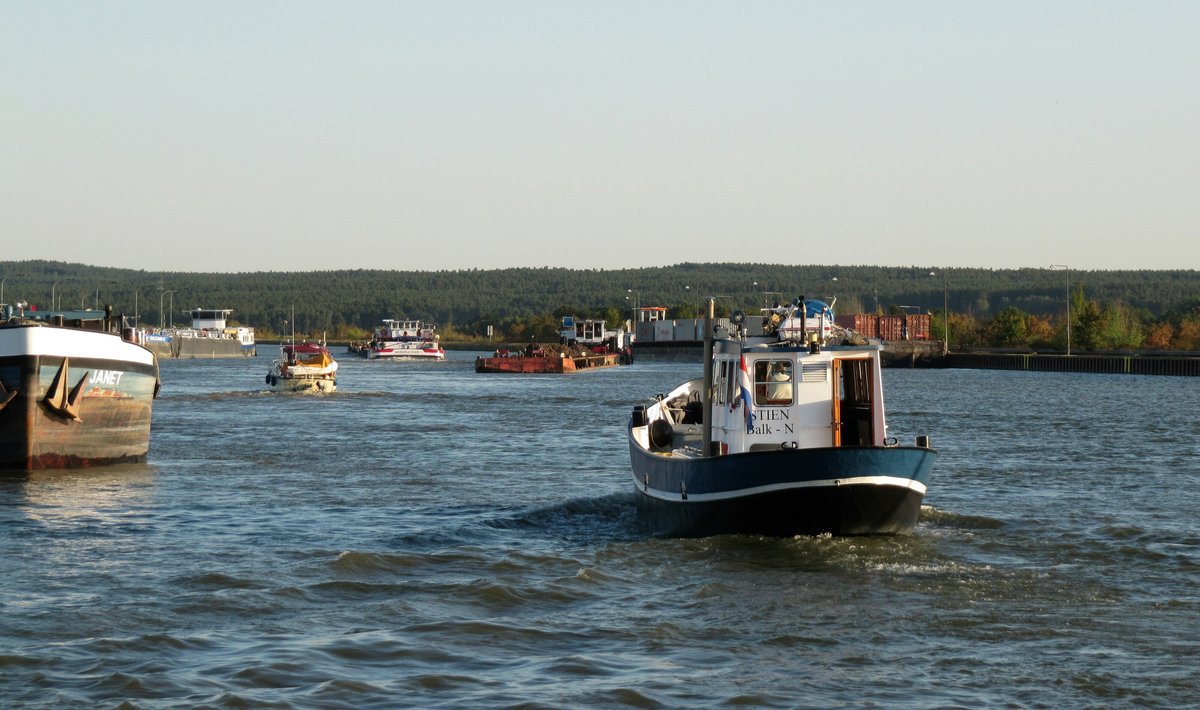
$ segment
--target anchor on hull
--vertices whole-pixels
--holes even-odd
[[[42,402],[52,413],[76,421],[82,421],[79,415],[79,401],[82,395],[83,388],[88,379],[90,372],[84,374],[80,381],[68,392],[67,387],[67,382],[69,375],[69,359],[64,356],[63,361],[52,382]]]
[[[2,382],[0,382],[0,410],[1,412],[16,395],[19,391],[15,390],[10,392],[5,388]]]

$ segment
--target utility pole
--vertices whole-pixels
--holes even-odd
[[[1065,270],[1066,278],[1066,355],[1071,356],[1071,342],[1070,327],[1071,323],[1070,310],[1070,303],[1071,299],[1070,288],[1070,269],[1069,265],[1051,264],[1050,269],[1061,269]]]

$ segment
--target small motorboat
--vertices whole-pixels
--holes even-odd
[[[336,373],[339,365],[323,343],[283,344],[280,358],[273,361],[266,376],[266,383],[273,391],[286,392],[301,392],[328,393],[336,391]]]
[[[705,325],[704,373],[648,404],[636,406],[628,423],[628,439],[639,520],[652,533],[671,536],[701,536],[742,533],[781,536],[829,534],[845,535],[910,533],[916,524],[936,455],[927,436],[917,436],[913,444],[903,445],[887,435],[879,345],[836,325],[831,304],[800,298],[788,306],[763,309],[761,330],[750,336],[745,314],[734,313],[729,332],[713,333],[711,298]]]

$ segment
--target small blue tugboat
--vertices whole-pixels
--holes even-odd
[[[648,405],[635,406],[627,428],[639,520],[652,534],[687,537],[742,533],[775,536],[909,534],[916,524],[936,455],[927,436],[917,436],[913,445],[902,445],[886,433],[879,345],[835,324],[831,305],[801,297],[788,306],[763,309],[761,334],[747,335],[747,318],[736,312],[729,332],[713,333],[713,300],[708,300],[703,377],[686,382]]]

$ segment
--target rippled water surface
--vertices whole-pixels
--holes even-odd
[[[477,375],[466,352],[442,364],[369,362],[342,355],[338,393],[325,396],[272,395],[259,391],[269,360],[164,361],[148,465],[0,478],[0,704],[9,707],[420,707],[523,706],[1034,707],[1193,706],[1200,701],[1200,465],[1200,423],[1194,411],[1200,384],[1194,379],[1048,373],[894,370],[885,372],[891,433],[906,442],[928,433],[941,454],[916,534],[897,538],[646,538],[635,527],[623,425],[631,406],[699,372],[698,364],[647,363],[566,377]]]

